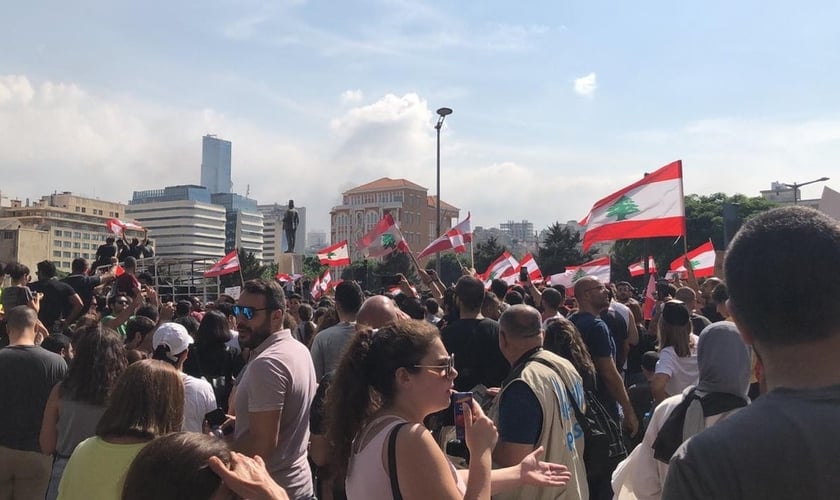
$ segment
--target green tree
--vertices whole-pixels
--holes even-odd
[[[647,247],[650,255],[655,258],[660,277],[669,268],[672,261],[682,255],[686,245],[691,250],[711,239],[716,250],[724,250],[723,239],[724,222],[723,211],[725,204],[731,204],[735,207],[738,221],[742,222],[760,213],[773,208],[775,204],[761,197],[748,197],[741,194],[729,195],[722,193],[716,193],[709,195],[689,194],[684,198],[687,237],[685,245],[680,237],[647,238]],[[629,279],[628,265],[641,260],[645,252],[645,239],[617,241],[612,250],[612,281]],[[645,278],[639,277],[634,285],[641,285]]]
[[[623,194],[607,211],[607,215],[616,217],[617,222],[618,221],[626,220],[629,216],[639,212],[639,209],[635,202],[629,197]]]
[[[321,264],[318,258],[314,256],[305,256],[303,262],[303,275],[308,278],[315,278],[321,275],[325,271],[330,267],[322,264]]]
[[[544,276],[548,276],[564,271],[567,265],[577,265],[590,260],[594,252],[583,252],[581,236],[577,231],[572,230],[558,222],[556,222],[547,228],[547,234],[538,249],[537,261]]]
[[[475,264],[475,269],[480,272],[484,272],[490,264],[500,256],[507,248],[500,244],[495,236],[491,236],[483,242],[477,244],[474,250]]]
[[[350,280],[357,281],[363,289],[373,291],[374,287],[372,282],[374,277],[379,275],[379,262],[373,260],[363,259],[365,260],[355,261],[348,266],[344,268],[340,276],[342,280]]]
[[[379,281],[373,286],[385,287],[390,284],[383,282],[383,279],[387,280],[387,278],[397,274],[402,274],[412,283],[419,283],[419,278],[414,267],[411,257],[407,253],[396,251],[385,256],[377,268],[376,276],[380,279],[372,281]]]

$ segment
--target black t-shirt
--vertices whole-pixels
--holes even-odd
[[[456,392],[468,391],[478,384],[482,384],[488,387],[500,387],[510,370],[510,365],[501,353],[499,346],[499,324],[491,319],[459,319],[444,328],[441,335],[444,345],[449,353],[455,354],[455,367],[458,372],[458,376],[454,382]]]
[[[45,406],[50,392],[55,384],[63,379],[67,370],[67,365],[62,357],[38,346],[10,346],[0,349],[0,400],[2,407],[0,414],[0,446],[18,450],[40,452],[39,437]]]
[[[702,316],[706,317],[709,321],[713,323],[721,321],[724,321],[725,318],[717,312],[717,308],[715,304],[706,304],[701,310]],[[700,332],[693,332],[699,335]]]
[[[628,325],[622,316],[614,310],[607,309],[601,313],[600,318],[606,323],[615,344],[615,354],[614,359],[617,367],[620,372],[625,363],[624,349],[624,343],[629,338]]]
[[[44,294],[40,304],[39,318],[46,328],[52,331],[53,325],[56,321],[69,315],[72,309],[71,297],[77,293],[71,286],[55,278],[42,280],[30,284],[30,288],[35,292],[40,292]]]
[[[81,274],[75,274],[61,280],[71,286],[83,301],[83,310],[87,310],[91,304],[94,291],[94,288],[101,283],[101,276],[89,276]]]
[[[681,446],[671,460],[662,495],[662,500],[722,499],[755,499],[770,500],[807,499],[812,500],[837,499],[840,488],[837,460],[840,454],[840,384],[817,389],[797,390],[783,388],[774,390],[757,399],[750,405],[691,438]]]
[[[691,313],[690,319],[692,324],[692,329],[694,334],[699,336],[704,329],[711,324],[710,320],[704,316],[695,313]]]

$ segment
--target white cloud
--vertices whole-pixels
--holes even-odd
[[[593,96],[595,91],[597,88],[596,74],[593,72],[574,80],[574,90],[578,95],[585,96]]]
[[[358,103],[362,101],[364,97],[363,91],[359,89],[351,90],[353,89],[348,89],[343,92],[340,97],[342,104],[353,104]]]

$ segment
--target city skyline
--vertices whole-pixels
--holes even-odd
[[[198,17],[193,6],[159,3],[114,6],[94,0],[81,18],[71,5],[57,5],[48,11],[26,3],[10,4],[8,15],[17,20],[0,33],[0,42],[21,49],[0,53],[0,164],[8,174],[0,185],[2,196],[24,199],[62,190],[127,203],[133,191],[200,182],[202,136],[213,133],[233,143],[232,190],[264,203],[283,203],[290,197],[309,208],[310,228],[328,230],[330,211],[346,188],[382,177],[404,178],[435,191],[435,109],[444,106],[454,109],[441,130],[441,197],[472,216],[474,225],[491,226],[502,221],[528,219],[539,230],[556,221],[579,220],[599,198],[678,158],[684,161],[686,193],[708,194],[719,191],[756,196],[774,180],[793,184],[831,175],[831,166],[840,160],[840,113],[832,98],[840,78],[836,50],[840,35],[831,23],[840,6],[826,0],[796,7],[755,1],[737,3],[716,1],[687,5],[664,2],[603,6],[586,2],[533,2],[527,9],[495,0],[480,5],[401,1],[348,2],[329,6],[300,0],[272,2],[249,1],[238,3],[207,1]],[[803,187],[802,198],[818,198],[822,184]]]

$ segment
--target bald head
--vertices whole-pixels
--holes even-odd
[[[610,300],[606,291],[606,287],[593,277],[588,276],[580,279],[575,283],[574,288],[575,297],[579,305],[581,310],[597,315],[600,311],[609,306]]]
[[[696,303],[696,292],[692,288],[688,287],[682,287],[677,290],[674,296],[675,299],[684,302],[690,311],[694,310]]]
[[[523,304],[518,304],[509,307],[500,317],[499,322],[500,328],[508,338],[527,338],[536,336],[541,332],[542,322],[541,316],[538,310],[530,306]]]
[[[369,326],[372,328],[380,328],[386,325],[395,323],[402,320],[410,318],[405,313],[398,308],[392,299],[382,295],[377,295],[368,298],[364,301],[357,315],[356,320],[357,324],[361,324]]]

